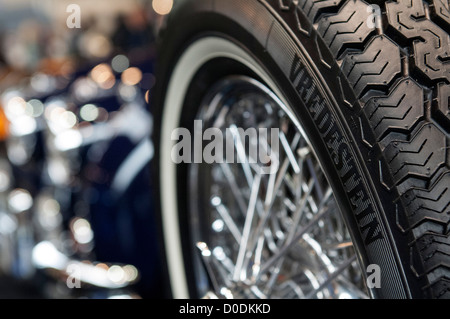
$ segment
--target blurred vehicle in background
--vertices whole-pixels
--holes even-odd
[[[147,101],[155,80],[153,74],[154,55],[153,42],[158,16],[151,7],[152,1],[103,1],[92,3],[80,1],[83,15],[81,29],[68,29],[65,24],[67,1],[0,1],[0,256],[0,298],[70,298],[74,297],[109,298],[161,297],[156,227],[153,219],[149,162],[153,155],[153,146],[150,139],[152,120]]]

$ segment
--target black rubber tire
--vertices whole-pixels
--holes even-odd
[[[160,179],[160,146],[170,141],[162,141],[160,134],[165,96],[175,64],[185,48],[207,33],[230,39],[253,55],[273,78],[308,131],[322,163],[328,163],[325,169],[331,178],[332,184],[364,265],[378,264],[382,272],[381,288],[372,291],[375,298],[450,298],[450,164],[449,160],[450,104],[450,2],[439,0],[368,1],[354,0],[216,0],[192,1],[178,1],[160,36],[156,86],[152,101],[155,114],[156,130],[154,137],[157,151],[154,166],[155,178]],[[194,107],[186,101],[182,126],[188,125]],[[189,214],[180,204],[180,223],[184,225]],[[177,173],[181,184],[187,179],[181,167]],[[188,238],[190,231],[184,230],[182,236]],[[179,196],[180,203],[188,200]],[[301,90],[306,84],[309,90]]]

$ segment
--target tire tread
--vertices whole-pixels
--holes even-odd
[[[368,119],[389,169],[392,180],[391,191],[397,192],[407,223],[399,228],[411,237],[412,260],[420,261],[411,267],[418,278],[426,277],[428,284],[423,287],[424,295],[435,298],[450,298],[450,144],[450,37],[448,33],[450,26],[450,0],[401,0],[384,2],[374,1],[348,0],[344,1],[299,1],[299,5],[313,23],[335,58],[342,61],[341,72],[345,75],[361,102],[364,116]],[[380,5],[383,16],[381,29],[369,28],[365,22],[371,18],[370,5]]]

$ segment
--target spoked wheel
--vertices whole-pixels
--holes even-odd
[[[205,129],[213,127],[220,130],[225,140],[220,143],[234,150],[234,162],[230,161],[230,153],[226,154],[215,163],[203,165],[191,164],[189,168],[189,195],[193,215],[190,219],[193,238],[191,245],[198,248],[201,261],[197,261],[198,275],[205,280],[198,280],[198,292],[206,296],[249,298],[362,298],[367,297],[364,283],[349,233],[341,216],[331,188],[302,127],[298,127],[285,105],[266,87],[256,80],[246,77],[232,77],[220,81],[207,93],[196,119],[203,121]],[[251,158],[250,147],[257,144],[259,150],[273,158],[267,170]],[[278,128],[269,134],[258,135],[260,128]]]

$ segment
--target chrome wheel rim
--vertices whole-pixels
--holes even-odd
[[[333,195],[333,191],[303,129],[281,101],[263,84],[248,77],[236,76],[224,79],[214,86],[205,96],[196,118],[202,121],[204,129],[213,127],[222,131],[225,137],[227,129],[233,136],[236,163],[226,161],[210,164],[190,164],[188,171],[189,218],[192,244],[196,251],[194,266],[197,282],[197,289],[201,295],[227,298],[368,298],[361,269],[348,231]],[[251,128],[278,128],[278,147],[275,155],[278,165],[268,173],[260,168],[264,165],[250,161],[246,140],[236,132],[238,127],[244,130]],[[272,150],[273,140],[258,135],[256,140],[247,140],[248,144]]]

